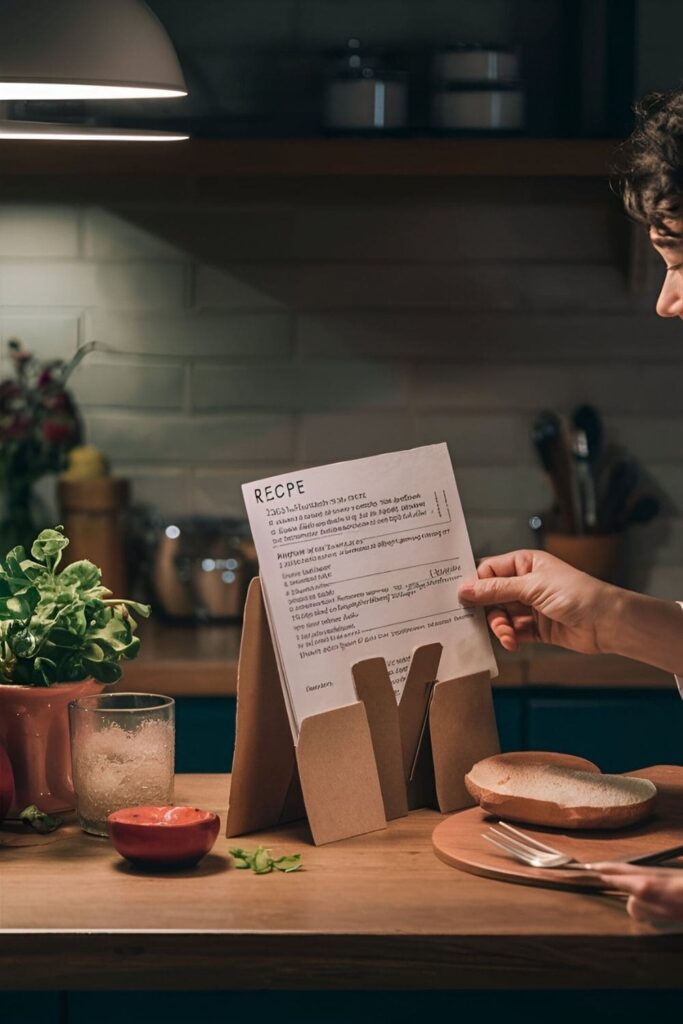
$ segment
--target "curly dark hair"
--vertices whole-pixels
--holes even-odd
[[[683,215],[683,90],[671,92],[650,94],[635,106],[636,123],[633,132],[619,150],[615,168],[619,188],[627,213],[636,220],[653,227],[662,235],[676,237],[665,224],[666,219],[680,219]]]

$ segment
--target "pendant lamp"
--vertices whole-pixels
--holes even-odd
[[[0,101],[29,100],[102,100],[176,97],[188,95],[184,77],[171,40],[157,17],[142,0],[0,0]],[[78,131],[81,137],[162,138],[186,138],[175,134],[82,126]],[[46,137],[46,125],[36,126],[32,133],[20,135],[23,130],[31,131],[30,122],[17,122],[12,136],[12,121],[4,121],[0,137]],[[76,137],[70,126],[54,125],[54,130]]]

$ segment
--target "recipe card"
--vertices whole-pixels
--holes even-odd
[[[258,556],[264,599],[295,739],[303,718],[357,701],[351,668],[359,660],[384,656],[399,701],[415,647],[436,641],[444,646],[438,677],[445,679],[486,671],[498,674],[482,610],[462,607],[458,599],[458,583],[475,574],[475,565],[447,446],[440,444],[293,472],[243,485],[243,494]]]

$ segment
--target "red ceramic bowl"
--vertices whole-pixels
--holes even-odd
[[[220,829],[220,819],[215,813],[187,806],[141,806],[123,809],[110,814],[107,820],[109,835],[114,846],[120,854],[136,864],[152,867],[169,869],[193,866],[212,849]]]

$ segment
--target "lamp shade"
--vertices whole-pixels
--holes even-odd
[[[183,74],[171,40],[155,14],[140,0],[0,0],[0,100],[66,100],[185,96],[187,92]]]
[[[115,127],[52,123],[12,120],[0,120],[0,141],[84,141],[171,142],[187,140],[189,135],[175,132],[144,129],[131,129]]]

